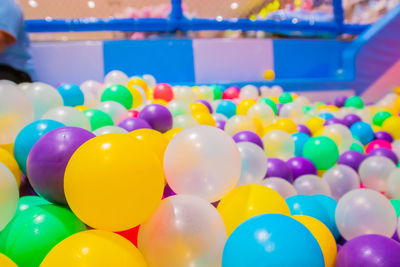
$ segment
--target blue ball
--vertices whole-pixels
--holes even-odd
[[[58,91],[62,97],[64,104],[64,106],[69,106],[73,107],[81,105],[85,104],[84,103],[84,95],[79,86],[76,85],[71,83],[65,83],[58,87]]]
[[[303,155],[303,148],[306,142],[309,140],[310,136],[302,132],[298,132],[291,135],[294,141],[295,145],[295,153],[294,151],[295,156],[300,157]]]
[[[328,213],[325,209],[317,200],[310,196],[304,195],[296,195],[286,199],[286,202],[290,209],[291,215],[306,215],[317,219],[325,224],[329,229],[330,222],[330,218]]]
[[[253,266],[251,267],[266,266],[324,266],[324,260],[322,252],[318,243],[309,230],[302,224],[289,216],[271,213],[253,217],[247,220],[238,226],[229,237],[225,245],[222,258],[222,267],[241,266]]]
[[[352,132],[353,137],[360,141],[363,145],[367,145],[369,143],[374,140],[375,135],[372,128],[368,123],[361,121],[354,123],[350,128],[351,134]]]
[[[26,175],[26,171],[27,165],[26,167],[27,160],[29,153],[34,145],[42,136],[51,131],[58,128],[66,126],[59,122],[52,120],[39,120],[29,124],[22,129],[17,136],[15,141],[14,148],[14,152],[15,158],[22,172]]]
[[[323,113],[319,114],[319,117],[325,120],[327,120],[331,118],[335,118],[333,117],[335,116],[330,113]]]
[[[229,100],[222,100],[218,105],[216,109],[216,113],[219,113],[224,115],[228,118],[230,118],[235,115],[236,115],[236,107],[235,103]]]
[[[338,240],[341,236],[336,224],[335,215],[336,208],[337,204],[336,200],[331,197],[324,195],[314,195],[311,197],[318,201],[319,204],[324,207],[324,208],[327,212],[329,216],[329,225],[327,225],[336,240]]]

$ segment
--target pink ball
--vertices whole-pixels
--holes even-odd
[[[223,92],[223,99],[235,99],[239,97],[240,92],[239,88],[235,87],[231,87],[229,88]]]
[[[367,154],[371,152],[373,150],[379,148],[385,148],[392,149],[392,145],[388,141],[382,140],[375,140],[371,142],[366,146],[366,150],[365,150]]]

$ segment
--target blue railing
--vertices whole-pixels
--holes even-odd
[[[72,19],[29,20],[26,20],[27,31],[32,33],[45,32],[66,32],[73,31],[77,32],[90,31],[102,31],[157,32],[171,32],[179,30],[184,31],[217,30],[231,30],[254,31],[279,32],[291,32],[307,34],[322,34],[339,35],[345,33],[358,35],[371,25],[350,25],[344,24],[343,8],[341,0],[333,0],[334,20],[330,22],[306,21],[283,20],[279,21],[269,20],[257,20],[253,21],[248,19],[226,19],[222,20],[212,19],[202,19],[198,18],[188,19],[183,16],[182,5],[182,0],[171,0],[172,10],[169,18],[165,19],[158,19],[154,18],[144,19],[110,19],[94,18]]]

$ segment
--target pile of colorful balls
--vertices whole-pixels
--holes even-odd
[[[398,232],[398,217],[400,213],[400,172],[398,168],[400,153],[400,96],[393,92],[376,102],[367,104],[358,96],[338,96],[332,103],[314,102],[303,96],[283,91],[278,85],[272,87],[247,85],[243,87],[169,85],[165,83],[157,83],[153,76],[130,77],[119,71],[111,71],[102,82],[87,81],[80,85],[62,84],[56,88],[40,82],[18,85],[0,80],[0,266],[225,266],[400,266],[400,246]]]

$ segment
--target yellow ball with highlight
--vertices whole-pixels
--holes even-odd
[[[272,70],[266,70],[263,75],[263,78],[266,80],[274,80],[275,78],[275,72]]]
[[[304,124],[308,127],[312,134],[316,133],[317,131],[323,127],[324,121],[322,118],[318,117],[314,117],[312,118],[311,118]]]
[[[248,111],[251,107],[257,103],[254,99],[244,99],[237,105],[236,112],[237,115],[247,115]]]
[[[274,123],[276,129],[282,130],[290,134],[297,132],[297,124],[292,120],[288,118],[282,118],[278,120]]]

